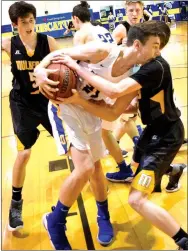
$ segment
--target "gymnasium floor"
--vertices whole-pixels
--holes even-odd
[[[55,205],[58,197],[60,185],[69,174],[72,167],[71,163],[64,157],[64,170],[49,172],[49,164],[52,168],[55,162],[57,170],[59,165],[57,161],[63,158],[57,155],[56,148],[52,137],[41,127],[39,128],[41,132],[39,139],[33,148],[31,158],[27,167],[27,174],[23,191],[24,205],[23,210],[24,228],[21,232],[12,233],[7,231],[7,226],[10,200],[11,198],[11,176],[12,168],[16,155],[16,146],[13,133],[9,107],[9,100],[8,96],[11,88],[11,81],[10,64],[7,56],[3,51],[2,56],[2,250],[52,250],[48,236],[41,222],[41,218],[44,213],[49,211],[52,205]],[[67,235],[73,249],[119,250],[175,250],[176,246],[173,241],[164,234],[158,230],[132,210],[127,202],[130,185],[122,184],[108,183],[109,189],[109,207],[116,238],[109,247],[101,247],[97,241],[96,207],[94,198],[90,189],[89,184],[87,184],[78,200],[70,210],[70,214],[67,220]],[[177,101],[182,112],[182,118],[185,128],[187,137],[187,22],[177,23],[177,27],[172,28],[172,34],[171,39],[167,47],[163,50],[162,55],[170,62],[174,82],[174,86],[177,97]],[[164,191],[160,194],[156,193],[151,195],[151,200],[168,210],[180,223],[184,229],[187,229],[187,172],[184,172],[181,182],[182,185],[180,191],[172,194],[166,193],[164,189],[168,180],[165,176],[162,185]],[[116,164],[110,156],[108,156],[102,160],[104,172],[111,171],[115,171]],[[127,162],[131,161],[132,151],[132,141],[125,135],[121,141],[121,147],[130,150]],[[180,151],[173,162],[180,162],[187,163],[187,149]],[[72,45],[71,40],[62,39],[58,41],[65,47]]]

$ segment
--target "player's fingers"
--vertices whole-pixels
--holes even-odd
[[[77,90],[75,89],[73,89],[71,90],[73,94],[76,94],[77,92]]]
[[[47,73],[51,74],[49,73],[55,73],[59,71],[58,67],[57,69],[46,69]]]
[[[49,94],[46,92],[42,88],[39,88],[40,91],[46,98],[49,98],[49,96],[53,97],[53,95],[50,93]],[[50,95],[48,96],[48,95]],[[48,94],[48,95],[47,94]]]
[[[48,85],[46,85],[42,88],[46,91],[46,90],[53,93],[54,93],[58,91],[60,89],[52,87]]]
[[[49,85],[55,86],[59,84],[59,81],[54,81],[47,78],[46,77],[45,82]]]
[[[55,104],[62,104],[62,102],[57,100],[54,100],[50,99],[51,102]]]
[[[64,64],[64,60],[60,59],[58,60],[52,60],[52,63],[57,64]]]

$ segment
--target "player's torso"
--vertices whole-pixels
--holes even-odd
[[[12,37],[11,42],[11,70],[13,74],[13,89],[18,90],[24,95],[35,94],[39,93],[38,88],[35,88],[35,83],[33,73],[34,68],[38,65],[43,58],[50,53],[50,51],[48,43],[47,36],[42,34],[37,34],[37,41],[35,49],[33,52],[29,51],[28,52],[25,46],[24,46],[19,36]]]
[[[122,73],[122,74],[115,77],[112,74],[112,70],[117,59],[121,51],[121,48],[117,46],[114,46],[114,48],[105,59],[100,62],[96,64],[90,64],[82,62],[79,64],[84,68],[97,75],[98,75],[111,82],[116,83],[120,82],[123,79],[131,75],[132,71],[132,69]],[[101,100],[107,100],[107,97],[90,85],[84,80],[80,78],[78,83],[77,85],[77,89],[82,97],[88,100],[88,99]]]

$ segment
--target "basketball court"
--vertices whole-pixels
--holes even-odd
[[[62,156],[58,156],[54,140],[45,130],[43,127],[39,127],[40,131],[39,139],[32,149],[32,153],[31,158],[27,166],[27,173],[23,191],[23,196],[24,202],[23,211],[24,229],[19,232],[12,233],[7,230],[8,217],[11,198],[12,184],[12,169],[17,153],[12,124],[9,106],[9,92],[11,89],[11,84],[12,76],[10,70],[10,63],[7,55],[3,51],[2,56],[2,224],[2,250],[52,250],[47,233],[42,224],[42,215],[51,210],[51,206],[56,204],[59,193],[59,189],[62,183],[73,169],[74,167],[71,161],[67,158]],[[97,241],[97,234],[98,230],[96,222],[96,217],[97,211],[96,204],[88,183],[76,203],[71,207],[67,221],[67,235],[73,249],[90,250],[176,250],[176,246],[173,240],[154,227],[135,212],[128,204],[128,197],[130,185],[126,184],[118,184],[108,182],[109,192],[109,208],[111,216],[111,220],[114,228],[115,236],[114,240],[110,246],[106,247],[101,246]],[[174,87],[178,105],[180,107],[187,137],[187,22],[178,22],[176,27],[171,28],[172,33],[170,41],[162,53],[164,57],[170,64],[174,83]],[[164,189],[168,181],[168,177],[163,178],[162,186],[163,190],[162,193],[155,193],[151,195],[151,200],[163,207],[174,216],[184,229],[187,229],[187,171],[185,171],[181,180],[181,189],[177,192],[171,194],[166,192]],[[104,173],[116,170],[116,163],[110,156],[106,156],[102,161]],[[129,151],[129,155],[126,159],[127,163],[131,160],[133,145],[131,140],[125,135],[120,144],[122,148]],[[173,163],[187,163],[187,148],[179,152]],[[62,47],[68,47],[72,46],[72,38],[58,40]]]

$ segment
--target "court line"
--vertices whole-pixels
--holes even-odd
[[[83,230],[87,247],[88,250],[95,250],[95,249],[92,237],[91,232],[89,225],[89,224],[86,212],[84,205],[83,199],[81,193],[78,197],[77,201],[79,210],[82,223],[83,227]],[[68,159],[71,172],[74,170],[74,165],[72,161]]]

